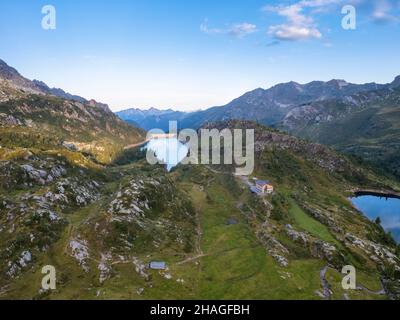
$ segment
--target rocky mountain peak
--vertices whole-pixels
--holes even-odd
[[[299,92],[303,90],[302,85],[296,82],[292,81],[291,82],[279,84],[276,85],[270,89],[268,90],[294,90],[299,91]]]
[[[400,75],[398,76],[397,76],[391,84],[392,87],[400,87]]]
[[[17,70],[11,67],[6,63],[2,60],[0,58],[0,77],[5,78],[3,79],[9,80],[13,79],[17,77],[21,77]]]
[[[106,112],[111,113],[112,113],[111,110],[110,110],[108,105],[103,103],[97,102],[96,100],[92,99],[87,103],[91,106],[95,108],[97,108],[101,109]]]
[[[331,85],[339,89],[342,89],[340,88],[345,87],[349,85],[350,84],[346,81],[342,79],[333,79],[331,80],[326,83],[327,85]]]
[[[0,59],[0,79],[4,80],[9,83],[11,83],[14,87],[33,93],[42,93],[40,88],[33,82],[23,77],[18,71],[7,64],[7,63]]]
[[[0,59],[0,79],[3,79],[17,89],[21,89],[26,92],[35,94],[52,95],[60,98],[74,101],[79,102],[83,104],[88,104],[94,107],[100,108],[104,111],[112,113],[107,104],[100,103],[94,100],[89,101],[82,97],[68,93],[63,90],[59,88],[50,88],[47,84],[42,81],[38,80],[30,80],[24,77],[15,69],[9,66],[7,63]]]

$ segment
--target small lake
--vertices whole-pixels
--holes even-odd
[[[156,158],[166,164],[167,171],[169,171],[180,163],[187,155],[189,151],[188,147],[181,142],[176,138],[163,138],[159,139],[154,139],[148,142],[143,148],[154,151]]]
[[[381,220],[382,227],[387,231],[390,231],[397,242],[400,243],[400,199],[396,198],[388,198],[376,196],[368,195],[355,197],[350,199],[356,208],[362,212],[370,219],[374,222],[378,216]]]

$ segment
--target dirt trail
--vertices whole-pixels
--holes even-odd
[[[328,270],[329,266],[325,266],[320,272],[320,278],[323,289],[322,295],[323,294],[325,300],[330,300],[331,294],[331,293],[328,282],[325,277]]]
[[[325,266],[320,272],[320,276],[321,282],[323,289],[323,295],[325,300],[330,300],[331,296],[331,290],[330,290],[328,281],[326,279],[326,274],[329,268],[329,266]],[[386,295],[386,292],[383,287],[382,290],[378,291],[373,291],[361,285],[357,285],[357,290],[361,290],[365,291],[370,294],[375,295]],[[346,292],[344,295],[344,299],[347,300],[351,300],[348,294]]]
[[[193,257],[191,257],[177,263],[175,264],[178,265],[182,265],[199,259],[203,257],[208,256],[208,254],[206,254],[202,253],[202,254],[197,255]]]
[[[201,247],[202,234],[202,230],[200,216],[199,210],[196,210],[196,221],[197,225],[196,230],[197,235],[196,240],[196,251],[199,255],[203,255],[203,251]]]
[[[363,290],[370,294],[377,295],[386,295],[386,291],[383,288],[379,291],[373,291],[365,287],[360,285],[361,286],[357,286],[358,291],[359,290]]]

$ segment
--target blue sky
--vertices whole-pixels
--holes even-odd
[[[183,110],[191,110],[224,104],[250,90],[260,87],[266,88],[281,82],[294,81],[304,83],[315,80],[345,79],[350,82],[361,83],[374,81],[384,83],[389,82],[400,73],[400,0],[295,0],[291,1],[229,0],[113,0],[46,0],[3,0],[0,4],[0,58],[16,68],[26,77],[39,79],[51,86],[60,87],[69,92],[108,103],[114,111],[130,107],[170,107]],[[357,10],[357,30],[344,30],[341,24],[342,16],[341,9],[345,4],[353,4]],[[57,30],[41,29],[42,6],[52,4],[57,12]]]

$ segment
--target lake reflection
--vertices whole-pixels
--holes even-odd
[[[153,139],[143,148],[147,149],[152,150],[157,158],[161,161],[166,164],[167,170],[169,171],[180,163],[187,155],[189,151],[188,147],[183,144],[176,138],[163,138],[159,139]]]
[[[400,199],[394,198],[386,198],[375,196],[358,196],[360,197],[351,198],[352,203],[362,212],[369,218],[374,221],[379,217],[381,220],[382,227],[387,231],[390,231],[397,242],[400,243]]]

